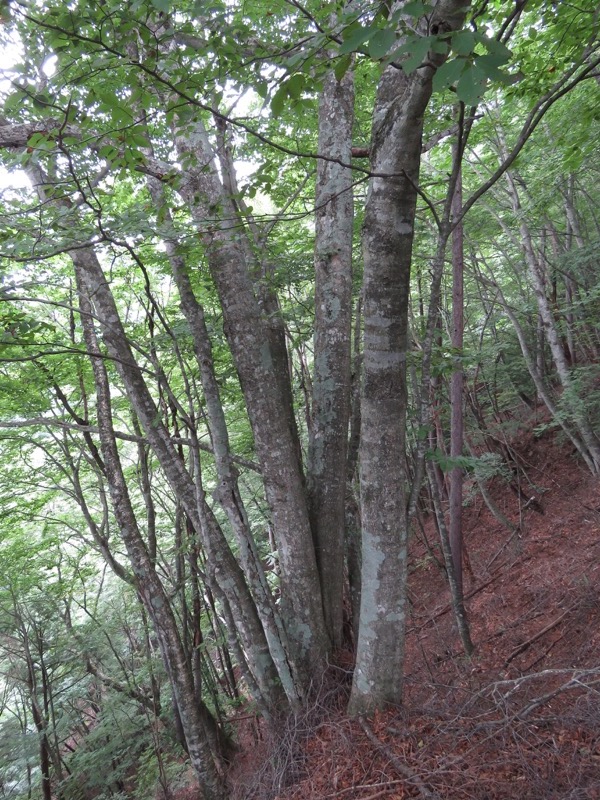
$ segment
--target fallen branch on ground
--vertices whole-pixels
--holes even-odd
[[[503,668],[506,668],[511,662],[515,658],[522,653],[544,635],[559,625],[567,615],[571,613],[576,608],[576,604],[565,611],[557,618],[547,625],[533,636],[514,650],[509,656],[503,664]]]
[[[401,775],[419,791],[422,797],[428,800],[441,800],[440,796],[433,792],[427,787],[418,774],[407,765],[400,761],[394,754],[375,734],[364,717],[359,717],[359,722],[365,734],[369,740],[389,761],[397,772]]]

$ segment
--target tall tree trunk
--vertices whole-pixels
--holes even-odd
[[[451,378],[450,395],[451,419],[450,457],[455,459],[463,455],[463,382],[462,356],[464,333],[464,321],[463,272],[464,268],[463,225],[460,221],[453,230],[452,239],[452,318],[451,341],[455,362]],[[463,558],[462,507],[463,468],[454,464],[450,472],[449,511],[449,539],[457,591],[461,599],[463,594],[462,562]],[[462,177],[460,171],[452,203],[453,217],[459,218],[462,208]]]
[[[456,578],[454,560],[449,533],[446,523],[437,481],[432,462],[428,460],[427,467],[431,496],[443,553],[450,593],[451,604],[461,641],[466,655],[470,656],[474,650],[465,608],[462,588],[459,588]]]
[[[558,408],[530,351],[525,333],[510,304],[505,298],[500,287],[495,281],[484,278],[480,272],[479,279],[495,288],[496,292],[496,298],[503,308],[506,315],[513,325],[521,350],[525,364],[534,383],[538,396],[545,405],[554,419],[560,426],[590,470],[594,472],[594,464],[578,431]]]
[[[264,698],[269,698],[272,691],[278,687],[278,677],[271,658],[264,632],[242,572],[211,509],[208,505],[201,486],[195,484],[174,446],[146,384],[141,370],[135,360],[124,330],[111,292],[98,259],[90,247],[71,252],[71,256],[77,272],[81,275],[89,296],[94,298],[94,306],[103,331],[103,338],[122,379],[132,406],[167,479],[199,536],[208,555],[207,579],[220,599],[225,593],[236,622],[236,630],[241,639],[250,663],[255,669],[255,678]]]
[[[20,626],[28,678],[26,679],[31,707],[32,717],[37,733],[39,741],[39,765],[40,769],[43,800],[52,800],[53,794],[51,767],[53,761],[50,742],[48,735],[48,720],[43,711],[38,698],[38,685],[35,662],[31,651],[28,630],[16,600],[14,600],[14,612]]]
[[[587,462],[593,474],[600,474],[600,441],[589,420],[582,406],[581,399],[576,397],[569,366],[544,285],[542,269],[535,252],[530,229],[524,217],[515,178],[511,172],[507,172],[506,176],[514,214],[518,221],[521,238],[521,245],[530,278],[537,301],[539,313],[544,326],[544,332],[552,354],[555,367],[564,392],[564,404],[569,411],[580,436],[581,441],[587,452]]]
[[[350,704],[351,714],[368,713],[387,704],[400,704],[402,697],[407,565],[407,516],[405,430],[407,401],[406,370],[409,286],[424,115],[431,95],[433,74],[445,57],[430,53],[426,64],[407,77],[395,67],[388,67],[382,75],[376,100],[371,148],[371,170],[379,176],[370,180],[363,233],[364,263],[364,377],[360,455],[361,504],[363,532],[361,610],[357,658]],[[441,0],[428,23],[433,32],[453,31],[462,25],[467,5],[461,0]]]
[[[165,201],[162,185],[155,178],[148,178],[148,187],[157,208],[161,210],[163,219],[162,230],[165,237],[165,248],[179,293],[181,308],[190,328],[194,344],[194,350],[204,393],[208,426],[218,478],[218,485],[215,495],[226,514],[237,541],[240,561],[260,617],[282,687],[290,703],[295,706],[302,692],[301,681],[295,670],[286,633],[266,579],[258,550],[252,534],[238,484],[238,473],[232,458],[226,421],[214,368],[213,354],[202,305],[198,302],[189,277],[187,263],[177,242],[175,226]],[[281,707],[282,697],[273,686],[272,693],[271,711]]]
[[[346,469],[350,400],[352,293],[352,244],[353,222],[352,177],[350,170],[333,160],[319,160],[317,166],[315,263],[315,319],[312,412],[307,465],[310,514],[320,580],[326,628],[333,648],[338,648],[342,645]],[[318,152],[348,164],[351,158],[354,99],[353,75],[348,71],[340,82],[331,71],[325,80],[319,107],[319,131]]]
[[[221,302],[225,332],[234,360],[244,395],[271,514],[281,568],[281,612],[293,651],[292,656],[308,683],[310,674],[323,666],[330,646],[325,628],[320,586],[302,471],[298,456],[298,447],[289,424],[288,405],[280,390],[281,370],[277,368],[278,360],[271,347],[271,335],[254,292],[252,279],[253,265],[247,262],[248,248],[240,244],[240,219],[232,200],[224,191],[217,172],[213,151],[204,128],[198,120],[193,131],[181,130],[175,134],[175,144],[180,157],[188,162],[192,156],[199,167],[190,167],[178,191],[188,204],[201,236],[210,270]],[[216,207],[221,209],[222,221],[212,221]]]

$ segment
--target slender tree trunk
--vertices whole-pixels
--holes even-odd
[[[240,244],[239,218],[234,205],[223,189],[215,166],[214,155],[203,126],[198,122],[193,132],[179,130],[174,139],[181,159],[195,158],[200,166],[189,169],[178,191],[188,204],[201,236],[209,266],[221,302],[225,332],[242,386],[271,514],[281,568],[281,612],[293,651],[292,656],[307,683],[312,672],[323,667],[330,646],[325,627],[319,580],[302,471],[298,456],[298,445],[289,424],[286,400],[279,389],[281,377],[270,342],[270,334],[253,289],[252,275],[253,265],[247,262],[247,248]],[[221,209],[224,221],[207,224],[218,205]]]
[[[454,367],[451,377],[450,395],[451,417],[450,457],[454,459],[462,456],[464,440],[463,393],[464,377],[462,365],[462,357],[464,333],[464,310],[463,279],[464,263],[463,226],[461,221],[452,231],[452,266],[453,270],[451,343],[455,360]],[[455,465],[450,472],[449,509],[449,539],[457,591],[461,599],[463,594],[463,580],[462,567],[463,555],[462,510],[463,468]],[[458,218],[462,209],[462,178],[459,174],[452,204],[453,217]]]
[[[580,436],[582,445],[587,450],[587,461],[593,474],[600,474],[600,441],[582,407],[581,399],[574,396],[575,392],[569,366],[545,289],[541,267],[535,253],[530,230],[524,218],[517,187],[513,174],[507,171],[507,180],[514,213],[518,221],[521,238],[521,244],[529,275],[537,301],[540,316],[544,326],[544,332],[550,348],[556,370],[564,391],[564,404],[569,409]]]
[[[490,493],[487,488],[486,480],[480,477],[476,470],[475,478],[484,501],[489,510],[498,521],[512,533],[514,533],[519,529],[503,513],[494,501]],[[469,453],[472,458],[477,458],[477,453],[466,436],[465,443]]]
[[[292,663],[289,642],[266,579],[258,550],[252,534],[238,484],[238,473],[232,458],[226,421],[214,368],[212,349],[203,310],[193,291],[186,262],[177,244],[173,222],[169,211],[165,204],[162,187],[155,179],[149,178],[148,186],[156,206],[163,211],[163,227],[165,235],[165,248],[179,293],[182,310],[190,328],[194,343],[194,349],[204,393],[208,425],[219,482],[215,495],[225,512],[237,541],[240,560],[269,644],[270,651],[284,692],[292,705],[297,703],[302,690],[301,683]],[[280,708],[284,699],[273,685],[270,701],[271,709]]]
[[[360,439],[361,414],[362,334],[362,297],[358,298],[354,330],[352,373],[351,382],[351,406],[350,425],[346,471],[345,534],[345,543],[351,622],[351,632],[353,649],[355,650],[358,638],[360,611],[361,579],[361,532],[360,509],[357,500],[356,477]]]
[[[201,535],[208,558],[207,578],[219,597],[226,593],[236,621],[236,630],[249,657],[250,664],[255,668],[255,677],[264,698],[269,698],[271,692],[278,687],[278,677],[271,658],[264,632],[242,572],[206,499],[200,485],[195,485],[171,440],[130,348],[111,293],[95,253],[90,249],[82,249],[72,253],[72,258],[77,270],[82,273],[90,296],[94,298],[96,313],[102,327],[104,340],[121,376],[131,403],[166,477],[192,523],[197,535]]]
[[[506,315],[510,320],[515,330],[526,366],[534,383],[539,397],[546,406],[552,416],[565,433],[590,470],[594,472],[594,464],[590,457],[586,447],[578,432],[560,412],[549,391],[530,351],[525,334],[511,306],[506,300],[499,286],[493,281],[483,278],[485,282],[490,284],[496,289],[498,301],[502,306]]]
[[[407,403],[406,366],[410,275],[424,115],[431,95],[433,73],[444,57],[430,53],[427,64],[407,77],[394,67],[388,67],[382,75],[376,100],[371,148],[371,168],[378,176],[370,180],[363,233],[364,265],[364,377],[360,453],[361,508],[363,529],[361,606],[358,651],[350,704],[352,714],[368,713],[389,704],[399,704],[402,698],[407,564],[407,514],[405,428]],[[461,27],[467,6],[460,0],[444,0],[437,5],[429,21],[430,29],[440,33]]]
[[[213,749],[216,737],[216,730],[206,730],[212,718],[198,701],[194,689],[194,682],[168,598],[156,573],[149,554],[138,527],[121,464],[113,431],[110,391],[107,373],[99,351],[92,320],[92,307],[88,298],[95,296],[89,273],[85,273],[74,257],[80,301],[82,326],[87,349],[99,356],[91,358],[97,394],[97,417],[103,461],[106,465],[113,508],[136,579],[136,586],[145,608],[153,622],[166,669],[169,675],[179,711],[191,762],[207,800],[224,800],[226,794],[223,779],[217,766],[219,756]]]
[[[449,583],[451,603],[460,638],[466,655],[470,656],[473,652],[474,648],[471,638],[462,589],[458,584],[455,572],[454,557],[437,483],[432,462],[427,462],[427,469],[432,500],[445,563],[447,578]]]
[[[32,717],[39,740],[39,765],[40,769],[43,800],[52,800],[53,794],[51,767],[53,761],[50,742],[48,736],[48,722],[39,703],[36,669],[29,642],[29,635],[21,613],[15,600],[14,602],[14,611],[20,625],[27,670],[27,685],[29,693],[29,699],[31,706]]]
[[[311,520],[321,587],[326,628],[333,648],[339,648],[342,643],[344,569],[344,538],[347,446],[350,403],[352,292],[352,242],[353,222],[352,177],[350,170],[333,161],[319,160],[317,166],[315,267],[315,318],[312,414],[308,454],[308,485]],[[318,152],[348,164],[351,158],[354,99],[353,75],[348,71],[340,82],[331,71],[325,80],[319,107],[319,133]]]

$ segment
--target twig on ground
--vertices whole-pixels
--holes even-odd
[[[547,703],[563,692],[578,689],[590,689],[600,682],[600,680],[593,681],[589,683],[583,683],[575,675],[571,680],[563,684],[556,689],[533,700],[514,716],[517,718],[523,720],[534,710]]]
[[[521,527],[517,525],[518,526],[513,526],[513,530],[511,535],[503,544],[488,563],[485,566],[485,570],[487,571],[495,561],[510,544],[516,536],[522,535]]]
[[[517,678],[496,681],[482,688],[469,699],[456,718],[465,719],[468,709],[476,705],[477,701],[489,696],[493,701],[496,708],[502,707],[506,708],[508,701],[521,689],[535,681],[569,675],[570,679],[551,692],[552,696],[557,695],[566,690],[577,688],[585,689],[590,688],[600,682],[600,668],[586,669],[562,669],[548,669],[535,673],[522,675]],[[551,698],[549,693],[530,701],[528,705],[503,720],[497,720],[498,724],[504,724],[508,721],[521,718]],[[584,682],[586,678],[594,678],[588,683]]]
[[[364,717],[359,717],[359,722],[365,734],[369,740],[389,761],[397,772],[402,775],[420,792],[421,796],[427,800],[441,800],[440,796],[430,790],[425,784],[418,774],[408,766],[400,761],[388,747],[377,737]],[[369,800],[373,800],[372,796]]]
[[[577,604],[566,610],[558,617],[529,639],[523,643],[512,652],[503,664],[503,668],[506,668],[511,662],[515,658],[522,653],[544,635],[559,625],[565,617],[575,609]]]
[[[472,589],[465,595],[464,600],[468,600],[486,588],[503,574],[501,571],[508,562],[503,562],[495,571],[493,575],[488,580]],[[451,604],[448,604],[436,612],[425,622],[421,625],[408,629],[407,633],[417,632],[431,624],[440,617],[451,611],[452,607]]]
[[[389,788],[388,788],[373,794],[375,795],[371,795],[364,799],[365,800],[377,800],[375,799],[385,795],[389,792]]]
[[[392,787],[400,784],[404,784],[405,780],[392,780],[384,782],[379,782],[372,784],[363,784],[351,786],[336,791],[330,794],[324,795],[321,800],[333,800],[351,792],[370,789],[378,789],[388,787]],[[372,800],[372,798],[367,799]]]

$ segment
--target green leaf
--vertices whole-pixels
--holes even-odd
[[[461,456],[451,457],[438,448],[427,453],[427,458],[437,464],[444,473],[449,472],[455,468],[471,470],[477,467],[478,459],[470,456]]]
[[[488,55],[477,56],[474,63],[479,67],[488,79],[506,82],[509,77],[506,72],[502,71],[499,67],[500,65],[505,63],[503,57],[493,54],[486,54]]]
[[[107,144],[107,145],[102,146],[98,152],[99,157],[111,163],[118,155],[118,149],[112,145]]]
[[[420,66],[428,54],[433,37],[415,37],[407,42],[400,48],[397,49],[388,59],[395,60],[397,56],[407,53],[406,58],[401,63],[402,68],[406,74],[409,74]]]
[[[263,100],[267,98],[268,92],[268,85],[266,81],[260,81],[256,83],[255,89],[257,93]]]
[[[352,62],[352,58],[351,54],[347,54],[341,58],[337,59],[335,63],[334,72],[336,79],[340,82],[348,70]]]
[[[374,59],[378,59],[382,58],[387,54],[391,47],[396,42],[396,37],[395,32],[391,29],[388,28],[377,31],[375,34],[369,41],[368,50],[370,56]]]
[[[356,26],[351,26],[344,31],[344,40],[340,46],[338,52],[339,56],[355,52],[377,32],[378,28],[366,27],[356,24]]]
[[[286,90],[288,95],[293,99],[297,99],[300,97],[305,86],[306,80],[303,74],[298,73],[289,78],[282,87]]]
[[[502,63],[507,63],[512,56],[512,51],[505,45],[495,39],[490,38],[478,32],[475,36],[476,40],[484,46],[488,53],[496,55],[503,58]]]
[[[296,69],[297,65],[301,63],[306,60],[306,54],[304,50],[301,51],[289,57],[285,62],[285,67],[288,72],[292,72]]]
[[[460,78],[467,62],[461,58],[446,61],[437,71],[433,78],[433,88],[434,92],[438,92],[448,88],[456,83]]]
[[[160,12],[164,13],[168,13],[170,9],[171,5],[170,0],[151,0],[153,6]]]
[[[285,100],[287,97],[287,90],[285,85],[281,85],[277,91],[271,99],[270,108],[273,115],[276,118],[281,115],[284,108]]]
[[[402,14],[418,17],[430,12],[433,10],[433,6],[420,0],[411,0],[411,1],[403,5],[401,9]]]
[[[132,133],[129,138],[129,142],[133,145],[137,147],[141,147],[145,148],[149,147],[149,142],[147,138],[144,134],[140,133]]]
[[[474,64],[467,66],[457,84],[457,96],[467,105],[476,105],[481,99],[485,91],[487,82],[487,77],[483,71]]]
[[[444,40],[434,36],[431,44],[431,48],[432,52],[439,54],[446,55],[450,52],[450,46],[448,42]]]
[[[109,109],[114,110],[120,108],[120,99],[116,95],[114,91],[106,87],[93,88],[94,93],[105,106]]]
[[[27,147],[35,149],[39,147],[43,141],[47,141],[47,138],[45,134],[40,132],[36,132],[28,139],[27,143]]]
[[[45,109],[54,105],[54,98],[50,95],[46,93],[39,93],[33,97],[33,104],[35,108],[40,109]]]
[[[451,42],[452,44],[452,50],[458,55],[468,55],[472,53],[476,43],[476,38],[474,32],[467,30],[462,30],[453,34]]]

